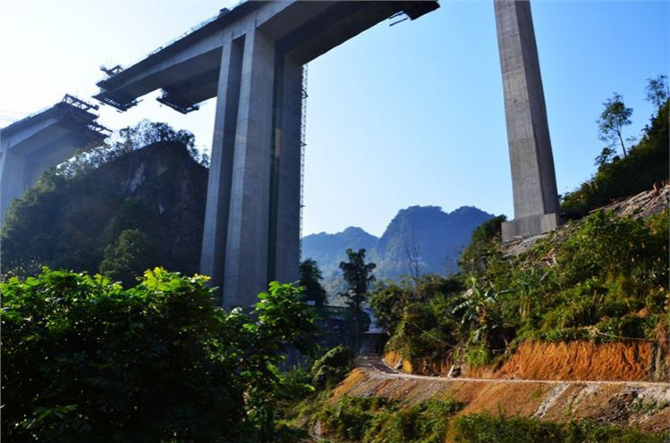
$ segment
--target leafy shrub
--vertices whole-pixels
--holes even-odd
[[[442,401],[431,399],[412,406],[400,409],[396,411],[390,410],[377,414],[372,421],[370,427],[366,433],[364,441],[371,443],[402,442],[411,443],[444,443],[449,426],[449,419],[458,411],[462,409],[462,405],[452,400]]]
[[[650,258],[658,256],[657,246],[643,220],[627,217],[619,217],[611,212],[599,211],[583,220],[561,247],[557,259],[562,265],[562,279],[565,284],[572,284],[596,276],[603,276],[630,273],[633,278],[640,277],[634,272],[640,267],[645,267]]]
[[[125,289],[104,277],[45,269],[41,275],[23,280],[14,277],[0,284],[2,333],[3,437],[16,442],[173,442],[177,441],[228,442],[268,441],[274,430],[274,411],[282,382],[276,366],[284,359],[283,346],[288,342],[305,351],[314,332],[314,323],[294,286],[273,283],[253,310],[253,317],[238,310],[228,313],[212,304],[213,293],[202,276],[187,278],[158,269],[146,272],[141,282],[133,288]]]
[[[320,388],[332,388],[345,378],[347,374],[353,367],[353,362],[354,354],[350,349],[342,345],[338,345],[327,352],[313,364],[311,372],[313,385]]]
[[[391,337],[387,345],[387,349],[396,351],[408,358],[441,357],[456,343],[459,330],[459,323],[453,316],[449,315],[458,294],[463,288],[463,284],[456,278],[446,278],[434,275],[423,275],[415,281],[389,285],[376,291],[373,295],[371,304],[380,322],[388,328]]]
[[[377,397],[365,398],[358,398],[345,396],[335,405],[326,406],[317,416],[328,437],[341,441],[348,441],[360,443],[440,443],[445,440],[449,426],[449,420],[457,412],[462,409],[463,405],[452,400],[443,401],[431,399],[409,407],[400,407],[395,403]]]
[[[372,419],[379,413],[383,411],[389,404],[386,400],[378,397],[360,398],[356,397],[344,396],[337,404],[326,406],[315,415],[327,435],[342,441],[363,442],[364,436],[371,425]]]

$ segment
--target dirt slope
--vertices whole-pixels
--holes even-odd
[[[377,396],[399,401],[408,406],[430,398],[443,399],[452,398],[467,405],[459,414],[466,415],[485,411],[506,416],[518,415],[541,418],[554,421],[564,421],[589,417],[603,422],[628,426],[639,426],[643,431],[662,432],[670,429],[670,383],[609,381],[605,382],[538,380],[489,380],[458,378],[433,377],[396,373],[387,369],[383,372],[375,367],[380,362],[363,361],[336,389],[332,401],[337,401],[343,394],[361,397]]]
[[[579,341],[554,343],[526,342],[519,346],[511,356],[499,367],[488,367],[472,369],[446,358],[442,361],[428,360],[407,361],[398,354],[389,351],[385,356],[385,360],[390,366],[403,372],[424,375],[447,375],[453,364],[459,366],[464,376],[476,378],[497,379],[571,380],[594,381],[651,381],[670,382],[670,356],[668,352],[668,341],[662,338],[658,341],[643,341],[615,342],[599,344],[583,340]]]

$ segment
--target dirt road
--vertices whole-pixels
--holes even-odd
[[[670,383],[660,382],[632,381],[585,380],[573,380],[569,381],[557,380],[539,380],[517,379],[513,378],[505,379],[493,379],[461,377],[432,376],[418,375],[402,373],[391,367],[379,356],[367,355],[357,357],[356,363],[358,367],[368,370],[376,371],[380,377],[392,377],[410,380],[422,380],[436,382],[442,381],[447,382],[461,381],[470,382],[503,383],[507,384],[512,383],[529,383],[533,384],[542,383],[557,385],[570,384],[587,385],[620,385],[634,387],[652,387],[663,388],[669,390],[668,394],[670,397]]]

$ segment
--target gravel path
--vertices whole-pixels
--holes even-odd
[[[373,355],[364,355],[357,357],[356,362],[357,366],[376,373],[377,376],[384,378],[397,378],[448,382],[461,381],[487,383],[527,383],[564,384],[591,385],[597,386],[602,385],[620,385],[646,387],[657,387],[670,389],[670,383],[664,382],[629,381],[583,380],[549,380],[511,379],[487,379],[463,377],[429,376],[402,373],[391,367],[379,356]]]

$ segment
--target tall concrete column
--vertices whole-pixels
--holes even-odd
[[[273,111],[275,52],[275,43],[256,28],[246,34],[244,45],[236,139],[234,152],[230,210],[226,252],[226,262],[223,288],[224,306],[249,306],[257,300],[257,294],[266,290],[268,271],[268,242],[270,215],[270,188]]]
[[[212,285],[222,289],[223,285],[231,194],[233,164],[237,127],[244,42],[244,36],[223,46],[218,86],[214,133],[211,156],[201,259],[201,273],[212,277]]]
[[[275,43],[252,26],[243,37],[232,42],[223,48],[212,155],[201,260],[201,272],[212,276],[212,284],[222,289],[222,304],[227,307],[252,305],[257,299],[257,294],[266,289],[268,280],[271,187],[275,58]]]
[[[301,150],[302,65],[276,50],[275,43],[255,28],[223,48],[212,154],[209,179],[201,264],[201,273],[212,276],[212,284],[222,289],[222,304],[227,308],[252,305],[257,299],[257,294],[265,290],[269,281],[291,282],[298,279],[299,250]]]
[[[300,204],[301,182],[301,149],[302,65],[285,56],[278,54],[276,66],[275,102],[271,218],[269,269],[268,280],[277,280],[283,282],[292,282],[298,280],[298,271],[300,256]]]
[[[503,81],[507,130],[512,175],[515,219],[502,225],[503,240],[507,241],[516,237],[535,235],[555,229],[559,223],[559,206],[553,159],[537,50],[529,0],[494,0],[497,32]]]

